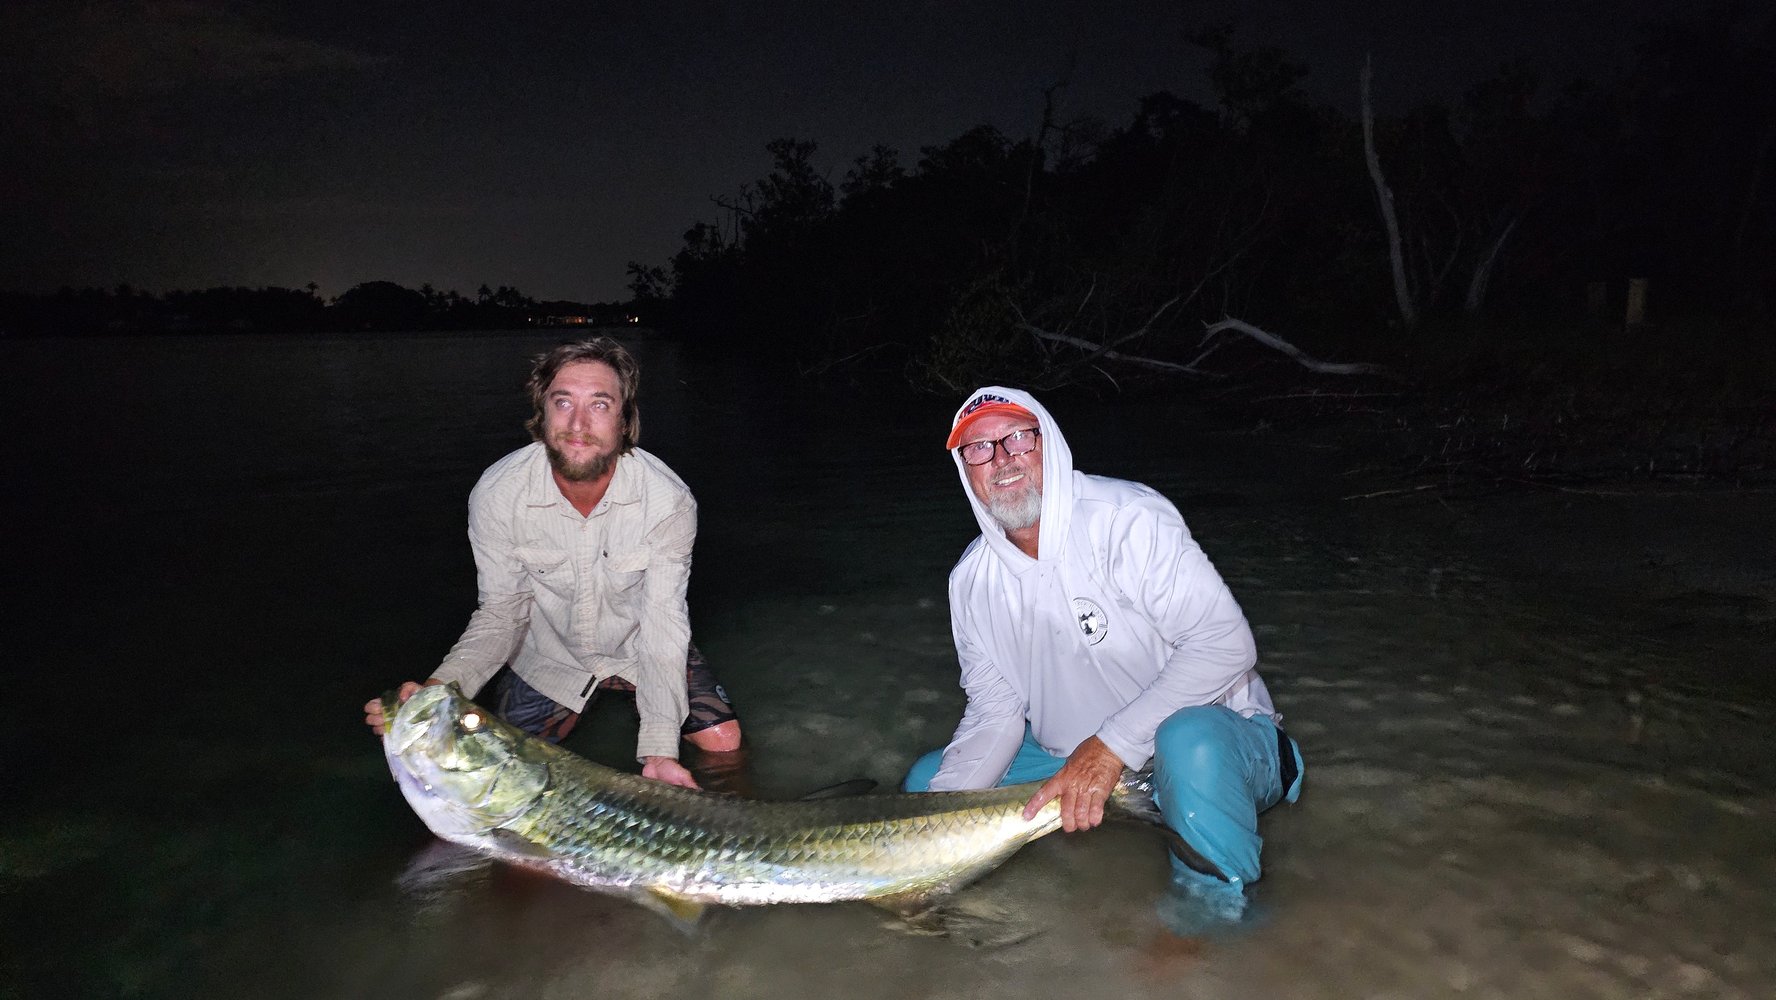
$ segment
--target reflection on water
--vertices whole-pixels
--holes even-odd
[[[1153,911],[1166,868],[1160,839],[1136,825],[1038,841],[970,892],[1048,931],[997,956],[892,932],[864,905],[724,911],[692,939],[635,905],[495,866],[444,876],[442,892],[403,890],[400,873],[423,867],[431,839],[396,791],[356,706],[401,679],[424,677],[458,635],[475,599],[464,521],[468,490],[484,467],[524,441],[526,357],[563,339],[551,334],[0,342],[0,453],[13,699],[0,741],[12,790],[0,836],[0,996],[350,997],[939,996],[1767,995],[1772,960],[1740,939],[1770,924],[1768,835],[1768,704],[1727,696],[1703,671],[1724,658],[1769,667],[1768,648],[1669,641],[1487,567],[1508,540],[1545,552],[1513,510],[1353,505],[1342,454],[1229,425],[1184,402],[1052,399],[1082,469],[1146,480],[1174,498],[1255,623],[1269,685],[1310,758],[1303,804],[1265,817],[1267,872],[1252,910],[1269,917],[1241,940],[1185,943],[1160,934]],[[669,462],[699,497],[701,525],[692,582],[693,632],[745,720],[746,751],[689,760],[711,789],[783,799],[855,777],[891,789],[916,755],[945,741],[961,709],[945,604],[945,573],[976,530],[942,441],[955,402],[886,389],[817,390],[643,339],[643,445]],[[631,767],[633,707],[604,697],[569,740],[578,753]]]

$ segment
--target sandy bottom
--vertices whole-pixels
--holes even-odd
[[[1429,498],[1282,504],[1257,481],[1249,491],[1201,497],[1192,521],[1255,623],[1271,688],[1308,757],[1305,796],[1264,816],[1266,870],[1245,925],[1213,939],[1177,939],[1156,918],[1166,867],[1153,832],[1130,824],[1038,842],[966,894],[967,902],[1041,931],[1025,942],[990,950],[898,933],[868,906],[846,905],[720,912],[691,939],[628,903],[500,871],[467,881],[452,894],[422,899],[384,892],[301,928],[279,950],[330,954],[328,970],[302,969],[300,995],[450,997],[969,997],[1766,998],[1776,989],[1776,850],[1772,850],[1772,638],[1776,636],[1776,568],[1762,526],[1776,524],[1768,495],[1498,495],[1451,504]],[[888,590],[756,598],[719,626],[794,621],[795,629],[759,626],[729,642],[735,687],[747,694],[753,792],[780,796],[860,773],[890,785],[913,754],[943,741],[959,707],[940,594]]]

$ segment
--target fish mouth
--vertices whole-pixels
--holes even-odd
[[[382,698],[385,722],[385,748],[391,756],[398,755],[405,758],[421,740],[439,735],[440,724],[448,714],[446,710],[455,684],[422,686],[404,702],[400,701],[396,691],[385,692]]]
[[[547,767],[522,753],[524,735],[467,700],[455,684],[425,686],[396,708],[385,734],[385,754],[397,783],[417,813],[441,836],[481,834],[527,811],[548,784]]]

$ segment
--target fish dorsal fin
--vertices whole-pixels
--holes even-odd
[[[666,916],[685,933],[694,933],[707,909],[707,904],[660,886],[646,887],[641,899],[645,904]]]

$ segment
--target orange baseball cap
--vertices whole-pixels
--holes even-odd
[[[946,449],[953,449],[961,443],[962,436],[970,425],[984,418],[1003,415],[1023,418],[1037,424],[1038,418],[1027,408],[1004,397],[988,393],[983,393],[969,401],[957,417],[947,440]]]

